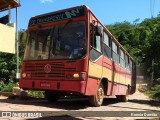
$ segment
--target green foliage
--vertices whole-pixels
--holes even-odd
[[[15,55],[11,54],[4,53],[0,53],[0,59],[1,57],[0,62],[0,79],[6,82],[12,77],[15,76],[16,64],[16,60]]]
[[[44,98],[44,91],[37,91],[29,90],[28,92],[28,96],[36,98]]]
[[[160,86],[160,78],[156,79],[154,82],[155,84],[159,84]]]
[[[147,95],[148,95],[152,98],[156,99],[160,99],[160,85],[155,85],[157,86],[150,88],[152,89],[145,92]]]
[[[160,50],[160,17],[156,17],[158,18],[146,19],[140,23],[136,24],[139,20],[140,19],[136,19],[134,22],[134,24],[128,23],[130,22],[125,21],[121,23],[117,23],[113,25],[108,25],[106,26],[117,39],[124,47],[134,58],[137,62],[144,63],[146,68],[146,71],[148,71],[148,75],[150,75],[152,71],[154,71],[155,79],[160,77],[160,54],[158,54]],[[152,69],[152,60],[154,60],[154,69]]]
[[[4,82],[2,80],[0,83],[0,91],[5,92],[12,92],[13,87],[17,87],[18,85],[18,83],[13,81],[14,80],[10,80],[9,83],[4,84]]]
[[[1,79],[0,81],[0,92],[2,90],[5,84],[4,83]]]

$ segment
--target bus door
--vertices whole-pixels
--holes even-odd
[[[100,26],[94,26],[92,23],[90,26],[90,52],[89,69],[88,76],[89,76],[87,84],[87,90],[90,90],[86,92],[90,93],[91,95],[95,95],[97,91],[102,75],[102,62],[103,58],[102,55],[102,51],[101,47],[102,49],[101,43],[102,37],[101,32],[102,34],[101,30],[102,31]]]

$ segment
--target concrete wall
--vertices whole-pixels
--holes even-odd
[[[0,23],[0,52],[15,53],[15,26],[13,23],[13,27],[11,26],[7,26],[3,24]]]

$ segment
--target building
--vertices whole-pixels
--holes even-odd
[[[21,5],[19,4],[18,0],[0,0],[0,48],[0,52],[13,53],[15,53],[16,31],[16,23],[11,23],[11,9],[16,8],[16,16],[14,17],[17,17],[17,7]],[[4,11],[8,11],[9,12],[5,14],[7,15],[2,16],[1,12],[2,13]]]

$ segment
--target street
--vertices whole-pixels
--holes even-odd
[[[62,110],[62,113],[69,112],[77,111],[76,116],[68,116],[61,114],[58,117],[56,114],[56,117],[52,115],[46,116],[40,116],[40,118],[34,118],[33,116],[33,120],[55,120],[59,119],[74,120],[93,120],[91,119],[98,120],[104,120],[109,119],[113,120],[124,119],[128,120],[129,119],[133,120],[134,119],[147,119],[149,118],[147,117],[142,117],[139,115],[135,116],[125,117],[125,112],[130,111],[136,112],[141,111],[148,111],[159,112],[160,110],[160,103],[151,100],[146,96],[138,91],[136,93],[130,96],[129,97],[129,101],[125,103],[123,102],[119,102],[114,98],[105,98],[102,106],[100,107],[91,107],[89,103],[87,98],[79,98],[61,99],[57,102],[53,103],[49,103],[49,102],[43,99],[29,99],[31,98],[25,99],[16,98],[8,99],[7,97],[1,96],[0,99],[0,111],[12,111],[17,112],[15,111],[21,112],[25,111],[26,112],[36,111],[37,112],[48,111],[51,113],[53,113],[57,111],[59,112],[58,115]],[[9,118],[5,117],[5,118],[2,117],[3,120],[27,120],[31,120],[31,118],[16,118],[18,117]],[[105,116],[98,115],[96,116],[94,111],[107,111]],[[111,114],[113,114],[114,115],[109,115],[110,117],[107,116],[107,112],[111,113],[108,111],[119,111]],[[89,114],[89,112],[92,116],[92,113],[94,117],[91,116],[87,117],[83,117],[83,113],[84,114]],[[159,120],[158,117],[154,116],[153,118],[153,116],[148,119],[150,119]],[[122,117],[120,117],[116,115],[118,112],[122,113],[123,111]],[[78,114],[81,112],[81,115]]]

